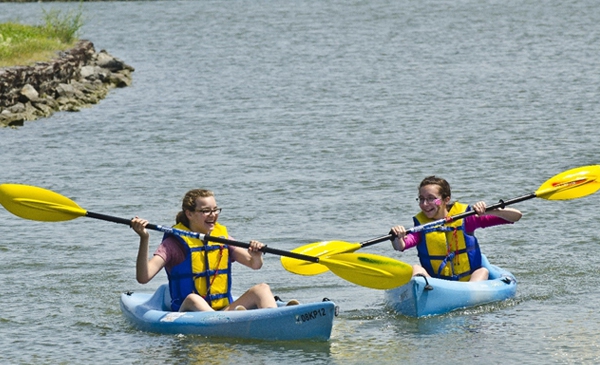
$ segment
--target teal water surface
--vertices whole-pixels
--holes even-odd
[[[553,175],[578,166],[598,164],[600,11],[595,1],[385,1],[214,1],[82,2],[86,20],[81,36],[135,68],[132,87],[115,90],[97,105],[77,113],[62,113],[12,129],[0,129],[0,183],[30,184],[62,193],[89,211],[127,218],[139,215],[157,224],[171,225],[185,191],[199,187],[213,189],[223,210],[220,219],[238,240],[258,239],[272,247],[288,250],[323,239],[358,242],[386,234],[394,224],[411,225],[418,183],[427,175],[437,174],[451,181],[454,198],[470,204],[483,199],[490,204],[532,192]],[[528,200],[517,205],[525,215],[519,223],[477,232],[482,248],[492,263],[512,271],[519,283],[515,300],[420,320],[405,318],[383,307],[383,292],[356,286],[330,273],[307,277],[285,272],[276,255],[266,255],[264,268],[256,272],[237,265],[234,270],[234,290],[241,291],[258,282],[268,282],[279,297],[307,302],[328,297],[340,306],[330,341],[275,343],[150,334],[133,330],[120,313],[118,298],[123,290],[151,291],[167,280],[163,272],[147,286],[135,282],[136,235],[127,227],[84,217],[57,223],[25,221],[0,208],[2,293],[0,300],[0,361],[9,364],[298,364],[414,364],[450,362],[472,364],[598,364],[600,231],[599,194],[569,201]],[[0,21],[40,22],[44,9],[78,9],[79,3],[1,3]],[[387,241],[362,250],[416,263],[416,251],[394,252]],[[159,245],[161,234],[152,233],[151,249]]]

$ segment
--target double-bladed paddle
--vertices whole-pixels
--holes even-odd
[[[600,189],[600,165],[591,165],[572,169],[553,176],[538,188],[535,192],[505,201],[501,200],[497,203],[486,208],[489,211],[534,198],[540,198],[548,200],[567,200],[579,198],[592,194]],[[369,246],[392,239],[392,234],[383,236],[359,243],[352,243],[341,241],[325,241],[312,243],[290,251],[296,253],[310,255],[314,257],[327,257],[354,252],[361,248]],[[281,261],[284,268],[291,272],[302,275],[315,275],[323,273],[328,270],[326,266],[314,264],[306,261],[302,261],[289,257],[282,257]],[[406,233],[418,232],[474,215],[475,211],[471,210],[457,215],[448,217],[408,229]]]
[[[318,266],[322,266],[344,279],[358,285],[375,289],[391,289],[402,285],[409,281],[412,274],[411,266],[400,261],[379,255],[347,253],[325,257],[316,257],[303,254],[276,249],[265,246],[261,251],[291,258]],[[131,226],[131,220],[87,211],[70,199],[55,192],[38,187],[18,184],[1,184],[0,189],[0,202],[7,210],[15,215],[25,219],[49,222],[67,221],[80,217],[88,217]],[[152,224],[148,224],[146,228],[153,230],[215,242],[239,247],[248,248],[250,244],[229,239]]]

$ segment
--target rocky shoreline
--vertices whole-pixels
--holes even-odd
[[[130,86],[134,69],[117,58],[113,57],[104,50],[97,53],[91,41],[82,40],[77,43],[75,47],[65,52],[60,52],[58,58],[48,62],[39,62],[32,66],[20,66],[0,69],[0,127],[13,127],[22,126],[24,122],[50,116],[57,111],[77,111],[97,103],[107,95],[110,90],[114,88]]]

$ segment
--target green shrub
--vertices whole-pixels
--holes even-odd
[[[39,61],[46,61],[51,59],[57,51],[65,50],[73,47],[76,41],[83,23],[81,5],[79,10],[69,12],[64,14],[57,10],[44,11],[44,25],[31,26],[11,22],[0,24],[0,67],[21,66],[29,65]]]
[[[64,14],[59,10],[54,9],[49,11],[43,10],[44,14],[45,23],[44,27],[48,35],[56,37],[65,43],[71,43],[76,39],[83,24],[83,18],[81,8],[81,4],[78,11],[69,11],[68,13]]]

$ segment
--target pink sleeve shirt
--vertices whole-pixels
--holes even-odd
[[[171,235],[164,240],[162,242],[153,254],[162,258],[165,262],[165,268],[167,272],[170,272],[171,268],[179,264],[185,260],[185,251],[179,240]],[[232,246],[228,246],[229,248],[229,256],[231,261],[233,262],[232,253],[236,248]]]
[[[494,226],[499,225],[508,224],[512,224],[514,223],[499,217],[491,215],[485,215],[480,217],[475,215],[465,218],[465,229],[468,234],[473,234],[474,231],[479,228],[485,228]],[[419,244],[422,235],[418,232],[416,233],[411,233],[405,236],[404,240],[405,244],[404,250],[414,247]]]

